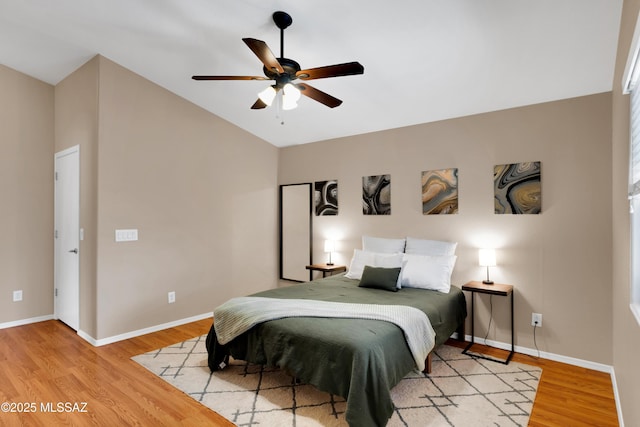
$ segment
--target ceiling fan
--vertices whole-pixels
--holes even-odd
[[[307,69],[301,69],[300,65],[294,60],[284,57],[284,30],[292,24],[292,17],[284,11],[275,11],[272,16],[274,22],[280,30],[280,58],[276,57],[264,41],[251,38],[243,38],[244,42],[260,60],[264,64],[263,69],[264,76],[223,76],[195,75],[191,77],[195,80],[272,80],[276,82],[259,93],[258,98],[251,108],[256,109],[262,109],[271,105],[278,92],[282,91],[282,106],[284,110],[295,108],[300,95],[304,95],[321,103],[331,108],[341,105],[342,101],[305,83],[297,82],[297,80],[309,80],[352,75],[363,74],[364,68],[359,62],[352,62]]]

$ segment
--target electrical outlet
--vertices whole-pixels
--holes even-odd
[[[168,292],[168,303],[175,303],[176,297],[176,295],[174,291],[170,291],[172,292]]]
[[[15,290],[17,291],[13,291],[13,302],[17,302],[22,301],[23,297],[23,291],[21,290]]]
[[[537,327],[542,327],[542,314],[538,313],[532,313],[532,318],[531,325]]]

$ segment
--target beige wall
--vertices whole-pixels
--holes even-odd
[[[543,328],[536,333],[539,350],[611,365],[611,212],[608,200],[611,189],[611,93],[567,100],[287,148],[280,151],[279,184],[337,179],[339,187],[339,215],[335,217],[314,217],[314,259],[319,262],[327,260],[322,251],[322,239],[329,234],[339,234],[341,249],[334,256],[334,262],[349,263],[353,248],[361,248],[360,239],[363,234],[385,237],[408,236],[457,241],[459,256],[452,281],[460,285],[469,280],[482,279],[485,271],[477,265],[477,247],[496,245],[499,265],[490,271],[494,280],[514,284],[516,291],[516,345],[534,348],[530,314],[535,311],[543,314]],[[526,161],[542,161],[542,215],[494,215],[493,210],[493,165]],[[459,168],[459,214],[425,217],[421,211],[421,171],[453,167]],[[361,206],[361,181],[363,175],[391,174],[391,216],[363,216]],[[488,338],[509,343],[508,303],[494,299],[495,320]],[[478,334],[483,334],[487,319],[488,299],[482,299]]]
[[[96,264],[97,260],[96,249],[97,194],[98,110],[99,57],[95,57],[55,86],[55,151],[58,152],[76,145],[80,146],[80,226],[84,231],[84,238],[80,243],[80,330],[95,338],[97,330],[95,313],[97,308],[96,293]]]
[[[613,106],[612,110],[613,122],[612,194],[613,230],[613,361],[625,426],[640,426],[640,370],[637,357],[640,353],[640,327],[629,309],[630,299],[629,206],[627,198],[629,138],[629,96],[622,94],[621,83],[640,5],[639,0],[625,0],[623,8],[615,75],[613,83]]]
[[[97,256],[97,339],[103,338],[208,312],[229,298],[276,286],[277,270],[277,148],[184,100],[104,58],[100,58],[99,105]],[[135,228],[139,230],[139,242],[114,243],[114,231],[119,228]],[[176,303],[169,305],[166,298],[169,291],[176,291]]]
[[[97,56],[56,86],[56,151],[79,144],[81,148],[81,224],[85,237],[81,245],[81,330],[98,340],[210,312],[228,298],[276,286],[277,272],[277,149],[271,145],[163,89],[103,57]],[[138,242],[114,243],[114,231],[120,228],[138,228]],[[168,291],[176,291],[176,304],[167,304]]]
[[[1,162],[4,237],[0,242],[1,286],[6,298],[0,299],[0,322],[20,321],[53,314],[53,153],[75,145],[81,146],[81,225],[85,235],[80,247],[81,312],[80,330],[98,340],[210,312],[229,297],[277,286],[277,148],[101,57],[96,57],[58,84],[55,88],[0,66],[0,86],[2,90],[0,138],[4,151]],[[115,244],[115,228],[139,228],[140,241]],[[21,289],[25,292],[23,303],[11,303],[11,291]],[[167,292],[176,291],[177,303],[167,304]]]
[[[0,323],[52,315],[53,310],[53,161],[54,91],[52,86],[0,65],[0,151],[0,207]],[[16,290],[23,290],[23,302],[13,302],[11,293]]]

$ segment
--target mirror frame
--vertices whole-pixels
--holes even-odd
[[[279,186],[279,240],[280,262],[280,280],[287,280],[301,283],[307,281],[294,278],[290,278],[284,277],[285,265],[285,259],[283,239],[285,230],[283,219],[284,213],[283,208],[285,193],[285,187],[306,186],[309,194],[308,203],[305,203],[306,208],[301,207],[309,218],[309,232],[308,236],[309,242],[309,248],[308,246],[309,256],[308,265],[312,265],[313,255],[313,183],[298,183],[294,184],[284,184]],[[312,280],[313,271],[309,269],[309,276],[308,280]],[[301,267],[306,270],[306,265]]]

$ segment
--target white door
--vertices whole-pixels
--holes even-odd
[[[55,244],[54,255],[55,261],[54,316],[75,330],[79,329],[79,234],[80,230],[79,223],[79,189],[79,146],[75,146],[55,154],[55,232],[54,236]]]

